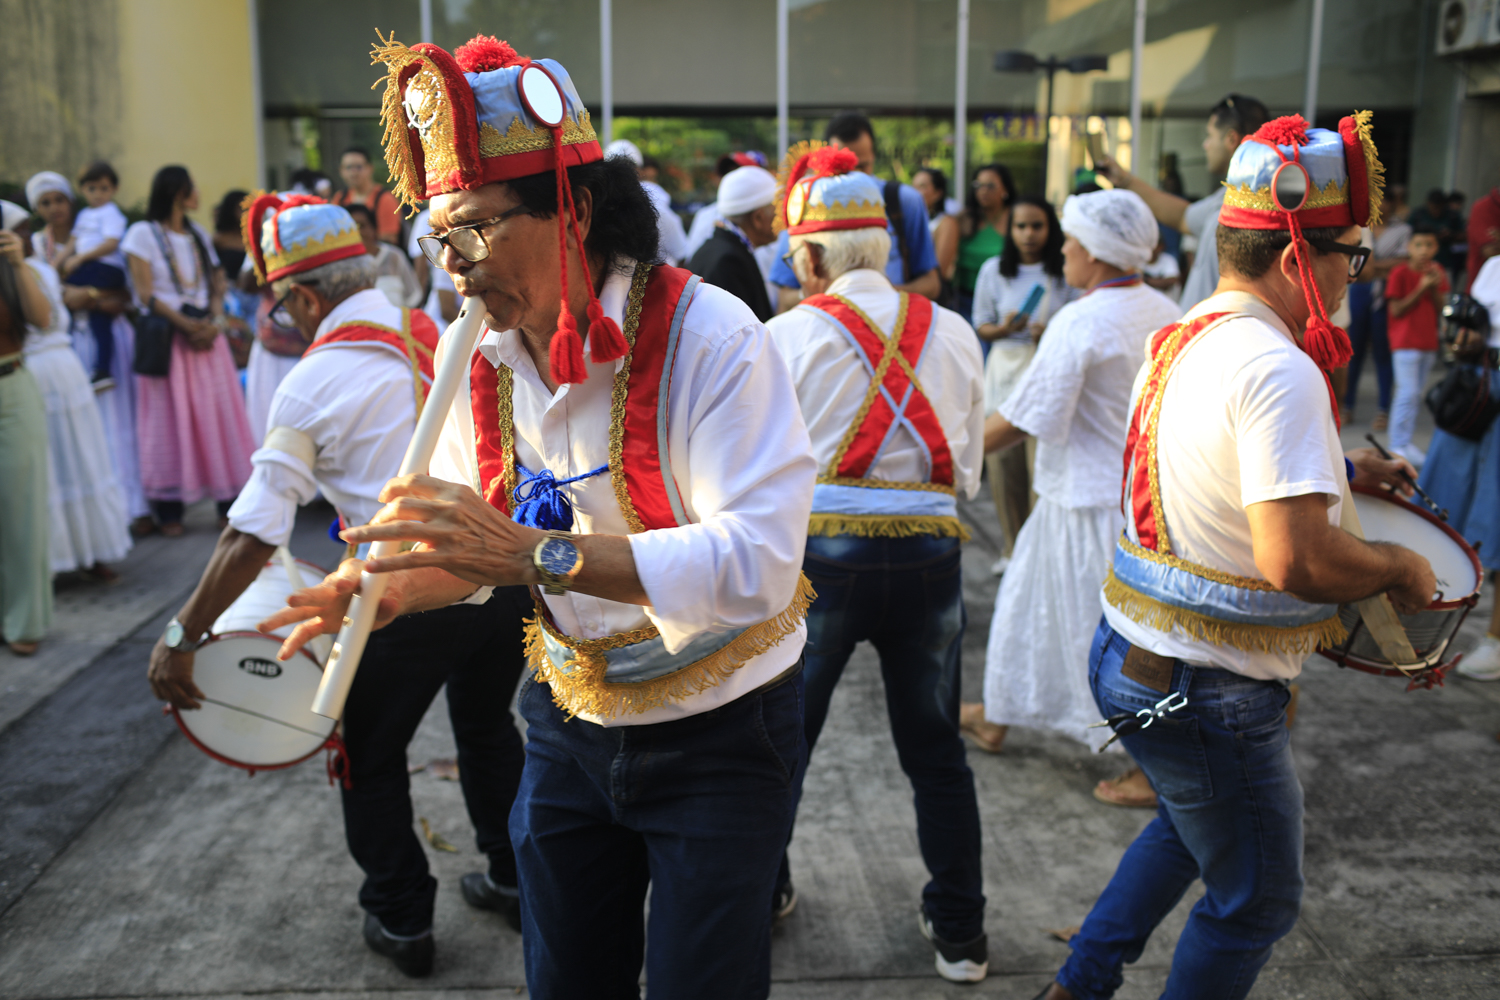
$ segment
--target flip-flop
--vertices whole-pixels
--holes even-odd
[[[960,731],[969,738],[977,748],[992,754],[998,754],[1003,752],[1003,745],[1009,727],[999,726],[993,727],[1001,730],[1001,735],[998,741],[981,736],[979,727],[963,722],[961,707],[960,716]]]
[[[1119,793],[1118,789],[1129,778],[1141,770],[1137,767],[1133,767],[1114,779],[1106,779],[1098,783],[1093,790],[1094,797],[1103,803],[1124,808],[1138,808],[1155,809],[1159,805],[1156,794],[1153,789],[1148,797],[1142,796],[1133,797]]]

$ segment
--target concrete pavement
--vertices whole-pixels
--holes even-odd
[[[457,784],[421,771],[411,777],[415,807],[460,853],[428,852],[440,884],[436,922],[439,955],[432,979],[408,981],[359,941],[358,871],[344,849],[339,805],[318,761],[250,778],[199,753],[162,717],[144,682],[145,655],[198,573],[212,545],[211,511],[196,510],[187,537],[142,544],[124,565],[118,587],[64,589],[54,660],[20,661],[0,655],[0,998],[215,997],[476,998],[525,992],[518,939],[496,915],[469,910],[458,895],[458,876],[480,867]],[[1277,947],[1252,997],[1382,1000],[1415,996],[1500,997],[1500,742],[1500,687],[1455,679],[1440,691],[1403,693],[1401,682],[1342,671],[1315,656],[1307,668],[1293,744],[1307,798],[1307,899],[1300,925]],[[809,774],[792,857],[801,903],[773,938],[773,997],[801,1000],[1035,996],[1068,951],[1045,930],[1079,923],[1149,813],[1103,807],[1089,794],[1095,782],[1123,768],[1121,756],[1092,754],[1060,737],[1016,729],[999,757],[971,751],[984,823],[991,977],[975,989],[943,984],[933,973],[930,947],[916,934],[915,907],[923,881],[908,787],[891,748],[875,657],[862,648],[846,673]],[[970,626],[966,640],[965,690],[977,698],[996,581],[989,573],[995,515],[984,496],[963,509],[977,534],[964,559]],[[1192,891],[1128,972],[1121,998],[1155,997],[1161,988]],[[428,714],[408,755],[414,765],[454,755],[441,699]],[[315,562],[332,562],[338,549],[326,540],[327,511],[313,510],[300,520],[294,551]],[[1489,593],[1459,642],[1465,648],[1484,630]]]

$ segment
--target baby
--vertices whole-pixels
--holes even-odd
[[[69,284],[91,288],[96,300],[100,290],[124,288],[125,282],[125,261],[118,245],[128,226],[126,215],[114,202],[118,184],[117,175],[108,163],[99,160],[88,167],[79,178],[79,187],[89,206],[78,213],[68,247],[59,267],[60,274]],[[93,380],[96,391],[112,385],[111,376],[114,348],[112,329],[113,317],[110,313],[90,308],[89,324],[96,346]]]

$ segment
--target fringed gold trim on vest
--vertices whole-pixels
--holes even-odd
[[[1135,590],[1117,578],[1112,567],[1104,583],[1104,594],[1109,603],[1140,625],[1169,634],[1175,629],[1192,639],[1247,651],[1283,654],[1311,653],[1321,646],[1332,647],[1347,639],[1347,631],[1337,615],[1325,620],[1304,625],[1287,627],[1226,621],[1162,602]]]
[[[612,683],[604,679],[607,662],[602,652],[654,638],[660,633],[654,626],[591,640],[574,638],[558,631],[541,613],[525,622],[525,649],[538,681],[550,684],[554,702],[570,718],[581,713],[609,719],[639,713],[686,699],[716,686],[748,662],[776,646],[803,621],[816,593],[806,575],[799,575],[796,593],[784,612],[748,629],[712,654],[665,675],[641,682]],[[557,669],[548,654],[542,630],[574,653],[564,666],[572,672]]]
[[[819,513],[815,512],[811,515],[808,534],[812,536],[833,536],[846,535],[862,537],[881,537],[904,538],[924,536],[955,537],[967,542],[972,537],[968,529],[958,518],[942,516]]]

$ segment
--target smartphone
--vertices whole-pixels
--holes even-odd
[[[1099,169],[1100,162],[1107,156],[1105,148],[1105,137],[1103,133],[1087,133],[1086,138],[1088,151],[1095,170]]]
[[[1039,306],[1044,293],[1043,286],[1039,284],[1033,286],[1030,292],[1017,313],[1018,317],[1028,320]]]

